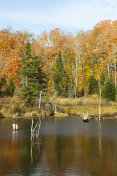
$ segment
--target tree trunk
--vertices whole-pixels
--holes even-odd
[[[83,64],[82,65],[82,93],[84,88],[83,75],[84,75]]]
[[[78,55],[76,58],[76,69],[75,82],[75,99],[77,96],[77,91],[78,79]]]
[[[100,120],[101,114],[101,89],[100,87],[100,91],[99,102],[99,123],[101,119]]]
[[[98,62],[99,74],[99,89],[101,87],[100,78],[100,63],[98,58]]]
[[[41,102],[42,91],[40,91],[40,95],[39,104],[39,108],[40,110]]]
[[[115,88],[117,83],[116,80],[116,56],[113,50],[115,49],[112,47],[112,52],[114,60],[114,74],[115,86]]]

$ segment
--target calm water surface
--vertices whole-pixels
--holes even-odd
[[[20,129],[16,132],[12,132],[12,120],[8,119],[4,119],[0,120],[0,176],[117,176],[117,120],[105,120],[100,123],[96,121],[92,120],[88,123],[85,123],[78,119],[74,118],[70,118],[66,119],[62,119],[54,120],[55,119],[47,120],[43,120],[40,131],[40,137],[32,143],[31,142],[30,132],[31,120],[24,120],[22,119],[18,121],[19,127]]]

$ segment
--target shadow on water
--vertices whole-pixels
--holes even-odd
[[[94,176],[113,176],[117,175],[117,169],[116,165],[117,161],[117,120],[105,120],[100,123],[96,121],[92,120],[88,123],[84,123],[80,120],[75,118],[69,118],[67,119],[47,119],[42,121],[39,138],[31,143],[31,133],[30,135],[31,120],[24,120],[22,119],[18,121],[19,129],[18,131],[12,131],[12,120],[6,119],[0,120],[0,176],[4,175],[7,176],[21,176],[54,175],[61,176],[65,175]]]

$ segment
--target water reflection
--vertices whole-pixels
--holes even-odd
[[[102,138],[101,129],[102,131],[101,126],[101,122],[99,122],[99,154],[101,159],[102,147]]]
[[[13,143],[17,141],[17,137],[18,133],[17,135],[18,131],[12,131],[12,143]]]
[[[9,120],[1,120],[0,123],[0,176],[5,175],[11,176],[11,174],[19,176],[34,176],[38,175],[43,176],[51,175],[60,176],[70,175],[89,176],[113,176],[117,175],[117,169],[116,165],[117,161],[117,130],[116,132],[117,121],[104,121],[100,123],[95,121],[91,121],[88,123],[84,123],[78,119],[72,118],[67,119],[56,120],[44,120],[41,127],[40,132],[40,136],[36,141],[31,142],[30,130],[31,122],[30,120],[19,120],[19,131],[12,131],[12,122]]]

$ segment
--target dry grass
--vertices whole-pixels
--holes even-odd
[[[64,113],[59,112],[52,117],[63,117],[61,118],[67,117],[70,115],[81,115],[85,112],[87,112],[91,115],[93,115],[98,116],[99,110],[99,99],[97,95],[92,95],[94,96],[88,96],[87,98],[83,97],[75,99],[71,98],[58,98],[52,103],[58,105],[62,108]],[[17,111],[21,111],[21,115],[23,115],[23,117],[33,117],[35,116],[40,117],[42,114],[42,111],[38,109],[34,108],[21,108],[21,107],[16,104],[12,103],[8,103],[10,104],[4,104],[1,109],[0,111],[4,117],[13,117],[15,118]],[[101,115],[104,115],[108,114],[110,115],[117,114],[117,102],[107,101],[103,99],[102,98],[101,109]],[[44,112],[43,110],[43,115],[46,117],[50,117],[53,113],[53,111],[49,110],[45,110]]]
[[[97,116],[99,113],[99,107],[96,105],[83,105],[81,106],[63,106],[64,109],[66,113],[70,114],[73,115],[71,114],[77,115],[81,115],[85,112],[87,112],[91,115],[93,115]],[[101,113],[102,115],[106,114],[110,114],[111,115],[115,113],[117,113],[117,106],[112,106],[106,105],[108,106],[101,106]]]
[[[55,101],[56,104],[64,106],[70,106],[85,105],[98,105],[99,103],[99,98],[96,94],[95,96],[93,95],[94,96],[89,96],[85,98],[86,97],[75,98],[77,99],[73,98],[57,98]],[[104,100],[106,99],[102,99],[102,103],[100,104],[105,105],[117,105],[117,102],[109,101]]]
[[[12,117],[14,113],[14,106],[12,105],[10,106],[3,106],[0,111],[4,117]]]
[[[67,118],[69,115],[66,113],[57,113],[52,117],[57,118]]]
[[[48,117],[52,115],[53,113],[54,112],[50,109],[51,110],[44,110],[36,108],[31,108],[29,107],[21,108],[20,109],[16,106],[18,105],[12,104],[11,105],[10,103],[6,105],[5,103],[4,106],[1,108],[0,113],[2,113],[3,117],[10,117],[14,118],[21,117],[27,118],[32,117],[30,118],[35,117],[42,117],[40,116]]]
[[[75,99],[71,98],[57,98],[55,101],[55,103],[59,105],[64,109],[65,113],[69,114],[70,115],[81,115],[85,112],[87,112],[91,115],[98,116],[99,112],[99,99],[97,95],[92,95],[94,96],[83,97]],[[102,99],[101,106],[101,115],[105,115],[108,114],[112,115],[116,113],[117,113],[117,102],[109,101],[104,100],[106,99]]]

